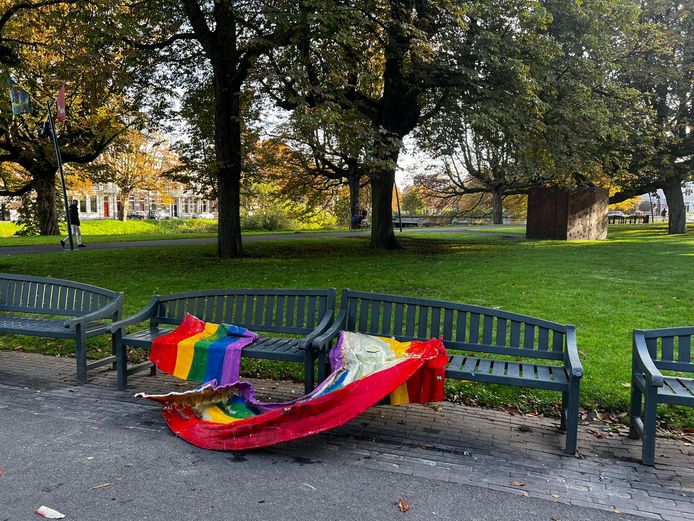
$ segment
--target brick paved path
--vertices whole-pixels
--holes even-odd
[[[626,438],[626,428],[614,433],[599,423],[584,424],[579,431],[580,457],[569,457],[561,451],[565,436],[557,430],[558,421],[532,416],[515,416],[499,411],[442,403],[435,407],[417,405],[374,407],[343,427],[312,437],[271,448],[266,451],[308,461],[328,461],[431,479],[477,486],[565,503],[674,521],[694,518],[694,446],[686,441],[658,438],[655,469],[639,464],[640,442]],[[166,430],[158,405],[132,398],[137,391],[158,392],[187,388],[164,374],[149,378],[143,374],[132,378],[128,392],[115,391],[115,373],[107,369],[93,373],[87,385],[74,387],[74,360],[23,353],[0,351],[0,409],[24,410],[100,424],[105,422],[133,429]],[[301,385],[254,380],[261,398],[285,399],[301,393]]]

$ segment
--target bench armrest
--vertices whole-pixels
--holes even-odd
[[[330,325],[334,317],[334,311],[332,308],[331,310],[327,310],[321,321],[312,332],[305,336],[302,340],[302,342],[304,349],[311,348],[313,343],[314,339],[324,332]]]
[[[566,346],[565,363],[569,371],[571,377],[581,378],[583,375],[583,369],[579,357],[576,338],[576,330],[574,326],[567,326],[566,335]]]
[[[109,330],[112,334],[129,326],[137,324],[145,321],[153,316],[159,301],[159,297],[153,297],[145,307],[137,313],[125,319],[110,324]]]
[[[641,371],[646,381],[649,386],[663,387],[663,376],[654,363],[649,352],[642,332],[636,329],[633,335],[632,370],[632,372]]]
[[[123,299],[123,293],[120,293],[111,303],[96,311],[65,321],[64,326],[67,328],[73,329],[79,325],[83,325],[104,318],[112,317],[114,313],[120,314],[120,310],[122,309]]]
[[[339,333],[343,328],[346,322],[347,311],[346,309],[342,309],[333,323],[324,333],[313,340],[313,349],[319,351],[328,349],[332,340],[337,337]]]

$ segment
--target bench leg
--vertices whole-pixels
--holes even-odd
[[[560,430],[566,431],[566,420],[568,412],[568,392],[562,392],[562,400],[560,414]]]
[[[115,353],[116,357],[117,379],[117,390],[125,390],[127,386],[127,355],[125,347],[121,340],[121,332],[117,331],[112,336],[112,349]]]
[[[565,452],[572,455],[576,454],[577,444],[579,410],[579,402],[580,382],[580,378],[571,378],[569,386],[566,415],[566,445]]]
[[[305,365],[304,370],[304,374],[305,394],[309,393],[313,390],[315,386],[314,371],[314,366],[315,356],[312,348],[310,345],[305,347],[304,359]]]
[[[645,394],[645,399],[642,442],[642,463],[645,465],[654,466],[656,434],[656,420],[657,406],[656,393],[648,389]]]
[[[83,385],[87,380],[87,342],[86,337],[78,326],[76,341],[76,353],[77,375],[77,385]]]
[[[642,406],[642,397],[643,395],[635,379],[632,377],[631,388],[630,422],[629,438],[634,439],[640,438],[639,430],[637,426],[637,422],[641,418]]]

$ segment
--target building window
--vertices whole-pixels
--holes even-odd
[[[87,204],[86,199],[82,199],[84,200],[80,200],[79,206],[80,208],[80,213],[86,213],[87,211]]]

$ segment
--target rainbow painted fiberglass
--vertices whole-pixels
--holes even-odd
[[[202,386],[191,391],[161,395],[137,395],[163,404],[163,416],[172,430],[185,440],[199,447],[217,450],[244,450],[262,447],[311,435],[340,426],[387,397],[392,405],[443,401],[444,374],[447,356],[441,340],[401,342],[391,339],[342,331],[337,344],[330,353],[332,371],[328,378],[310,393],[289,402],[272,403],[257,401],[252,384],[238,380],[241,349],[257,338],[255,334],[237,326],[209,324],[188,315],[176,330],[155,340],[150,353],[151,360],[162,370],[180,378],[205,382]]]

